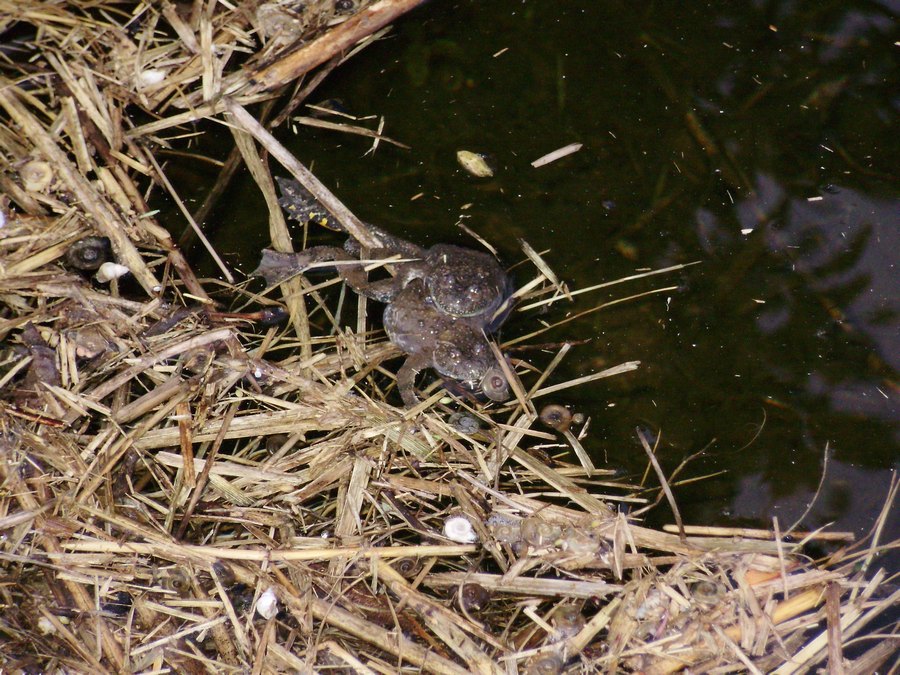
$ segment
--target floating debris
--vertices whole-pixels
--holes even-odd
[[[572,143],[549,153],[531,162],[531,165],[535,168],[539,168],[574,153],[579,151],[584,145],[580,143]]]
[[[495,172],[494,168],[487,155],[460,149],[457,153],[457,161],[462,168],[471,175],[478,178],[489,178],[494,176]]]

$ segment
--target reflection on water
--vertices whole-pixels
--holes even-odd
[[[841,462],[833,462],[828,466],[829,478],[820,494],[816,496],[815,490],[801,489],[789,494],[776,494],[770,487],[764,477],[758,474],[748,473],[741,478],[731,505],[731,516],[749,522],[765,522],[777,517],[785,529],[803,517],[804,526],[811,529],[832,525],[832,529],[844,531],[864,532],[871,528],[871,514],[876,514],[882,509],[889,486],[888,472],[861,468]],[[864,485],[867,489],[860,494],[859,486]]]
[[[687,520],[726,525],[728,518],[767,526],[776,514],[786,524],[818,486],[827,445],[832,457],[824,500],[806,527],[835,517],[860,531],[873,521],[890,468],[897,465],[898,277],[898,100],[891,16],[885,3],[853,2],[657,3],[640,7],[620,2],[570,3],[506,0],[426,3],[386,38],[343,65],[312,98],[340,98],[351,113],[384,117],[384,133],[412,147],[410,152],[383,144],[372,154],[370,140],[298,126],[292,149],[361,216],[423,243],[466,240],[454,225],[459,218],[497,246],[507,261],[520,260],[515,238],[525,236],[574,287],[588,286],[648,268],[701,260],[673,280],[682,290],[587,316],[544,335],[545,340],[592,338],[590,345],[574,348],[560,379],[636,358],[644,365],[635,373],[567,392],[561,400],[594,419],[585,447],[614,465],[639,474],[646,460],[633,432],[637,425],[662,432],[660,459],[670,472],[685,456],[707,448],[688,472],[726,471],[723,476],[678,490]],[[220,247],[254,264],[257,245],[246,246],[246,219],[258,221],[260,242],[266,232],[258,201],[240,210],[253,188],[249,180],[220,211]],[[498,163],[494,179],[474,180],[455,164],[458,149],[490,152]],[[573,141],[585,144],[581,151],[538,170],[529,162]],[[607,299],[596,294],[541,317],[553,321]],[[534,315],[510,323],[508,334],[526,333],[534,326]],[[649,289],[649,282],[615,289],[616,296]]]

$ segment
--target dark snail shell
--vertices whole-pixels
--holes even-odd
[[[568,409],[561,405],[557,404],[549,404],[542,409],[539,416],[540,421],[545,425],[560,432],[567,431],[572,423],[572,414]]]
[[[65,256],[67,264],[73,268],[84,271],[95,271],[104,263],[112,259],[111,241],[106,237],[90,236],[81,239],[73,243],[66,252]]]
[[[236,583],[236,578],[233,569],[227,564],[221,561],[216,561],[212,566],[212,572],[218,579],[222,585],[228,587]]]
[[[394,567],[397,572],[407,579],[413,579],[421,571],[422,567],[421,561],[417,558],[411,557],[398,558],[394,563]]]
[[[578,606],[573,604],[563,604],[556,608],[552,616],[552,623],[561,637],[567,638],[579,633],[585,624],[585,620]]]
[[[100,606],[101,610],[112,614],[116,616],[123,616],[128,614],[133,602],[132,596],[126,591],[120,590],[111,595],[112,596],[101,602]]]
[[[491,597],[491,593],[481,585],[473,583],[465,583],[458,591],[458,599],[462,607],[466,612],[479,611],[485,608],[490,603]]]
[[[287,434],[273,434],[268,436],[265,441],[265,449],[271,454],[273,454],[279,450],[288,441],[289,437]]]
[[[458,412],[453,412],[448,419],[449,424],[462,433],[473,434],[480,430],[481,425],[479,419],[468,413]]]

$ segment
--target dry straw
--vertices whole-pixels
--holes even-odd
[[[641,526],[613,506],[646,502],[634,487],[544,454],[536,445],[581,449],[583,429],[557,433],[538,426],[535,400],[605,376],[628,377],[636,361],[566,383],[552,377],[568,346],[543,370],[521,358],[508,368],[516,396],[510,404],[485,409],[451,401],[437,389],[414,411],[394,407],[392,347],[379,335],[361,303],[356,331],[347,330],[321,286],[296,277],[268,294],[198,278],[146,202],[164,190],[200,235],[204,214],[239,166],[247,166],[268,203],[272,246],[285,251],[294,246],[276,200],[268,157],[308,186],[340,222],[367,244],[378,239],[274,139],[267,121],[284,122],[320,80],[419,0],[338,3],[113,2],[0,0],[0,150],[4,162],[0,176],[0,339],[0,669],[4,672],[502,672],[797,672],[827,665],[834,672],[872,672],[896,649],[896,633],[873,646],[859,641],[859,662],[843,662],[843,644],[871,627],[897,599],[882,592],[876,555],[892,546],[879,540],[897,485],[867,546],[845,546],[816,564],[801,556],[802,541],[765,532],[682,529],[680,535]],[[193,215],[165,173],[169,157],[184,152],[189,135],[219,131],[225,124],[235,144],[206,205]],[[104,236],[130,276],[102,284],[74,270],[66,254],[85,236]],[[580,292],[567,290],[537,251],[524,248],[536,275],[519,293],[524,308],[570,299]],[[468,520],[477,542],[459,544],[443,536],[450,517]],[[450,422],[453,405],[477,418],[480,428],[461,432]],[[273,307],[286,307],[288,324],[269,327],[258,318]],[[677,487],[657,463],[660,480],[676,505]],[[345,129],[389,142],[376,130]]]

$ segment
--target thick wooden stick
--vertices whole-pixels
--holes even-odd
[[[288,54],[276,62],[260,67],[248,77],[249,83],[244,91],[236,92],[241,95],[254,94],[279,87],[292,81],[338,54],[350,48],[360,40],[374,33],[400,16],[420,4],[424,0],[382,0],[372,5],[298,50]]]

